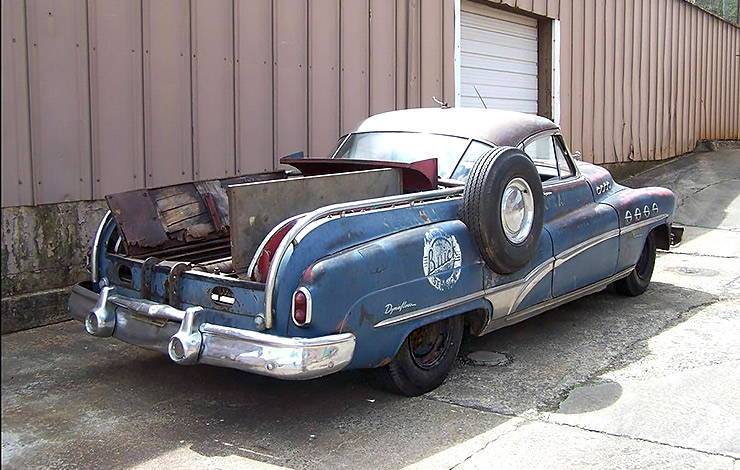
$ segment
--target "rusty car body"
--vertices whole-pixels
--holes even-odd
[[[463,331],[479,336],[615,284],[618,291],[634,296],[647,289],[657,249],[665,249],[680,241],[681,229],[673,226],[675,196],[665,188],[630,189],[615,182],[606,169],[573,159],[557,126],[543,117],[503,111],[463,109],[418,109],[385,113],[368,118],[354,131],[341,138],[331,158],[311,159],[295,154],[280,161],[296,169],[108,195],[109,212],[100,224],[90,251],[91,279],[72,288],[70,311],[92,335],[117,339],[167,354],[176,364],[211,364],[284,379],[308,379],[350,368],[384,368],[390,384],[407,396],[423,393],[439,385],[452,367]]]

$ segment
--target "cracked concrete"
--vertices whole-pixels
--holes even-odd
[[[349,372],[305,383],[281,382],[214,367],[177,367],[162,356],[111,340],[99,340],[82,334],[80,325],[69,322],[2,337],[2,463],[4,467],[117,468],[363,468],[467,469],[484,468],[691,468],[740,470],[740,314],[740,189],[729,175],[740,174],[740,151],[725,151],[688,156],[633,178],[631,185],[667,185],[683,197],[678,219],[687,226],[684,244],[673,252],[659,255],[652,286],[642,297],[624,298],[606,290],[482,338],[468,338],[455,370],[443,386],[426,396],[410,399],[391,395],[374,386],[371,373]],[[471,351],[490,351],[505,355],[506,363],[483,367],[465,357]]]

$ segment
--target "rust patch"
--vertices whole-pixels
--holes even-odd
[[[419,209],[419,214],[422,219],[425,223],[429,223],[431,219],[430,218],[423,209]]]
[[[382,367],[387,365],[391,362],[393,358],[391,357],[385,357],[387,358],[383,358],[379,363],[377,363],[375,367]]]
[[[354,333],[348,326],[347,317],[344,317],[336,326],[335,330],[339,333],[343,333],[347,332]]]

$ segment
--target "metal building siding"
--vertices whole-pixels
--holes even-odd
[[[109,192],[220,175],[232,171],[248,173],[273,169],[279,156],[302,149],[315,156],[328,153],[338,135],[370,112],[432,104],[430,94],[455,104],[455,0],[328,0],[297,2],[286,0],[219,0],[216,5],[206,1],[150,0],[117,3],[110,0],[3,0],[2,5],[2,206],[95,198]],[[690,150],[699,138],[740,138],[739,29],[682,0],[609,0],[604,3],[587,0],[490,0],[491,7],[477,1],[476,8],[495,7],[560,19],[560,122],[572,149],[583,151],[585,159],[606,162],[664,158]],[[504,71],[499,81],[514,81],[516,75]]]
[[[308,111],[307,98],[307,58],[308,54],[307,17],[307,3],[298,3],[291,0],[274,0],[273,5],[273,22],[274,26],[273,39],[274,59],[273,92],[275,124],[274,162],[277,167],[280,157],[292,153],[306,150],[307,144]]]
[[[93,193],[93,198],[102,198],[105,194],[142,186],[144,179],[143,100],[141,18],[141,3],[121,2],[114,0],[90,0],[88,4],[90,81]]]
[[[2,189],[2,206],[29,205],[33,203],[33,186],[31,160],[28,97],[27,56],[24,4],[21,0],[2,0],[1,21],[2,67],[0,85],[2,89],[2,112],[0,116],[0,130]]]
[[[146,186],[151,187],[166,185],[191,180],[193,176],[191,85],[190,11],[188,3],[175,0],[143,0],[144,91],[145,154],[146,170]]]
[[[487,107],[512,110],[533,113],[537,113],[537,21],[531,18],[464,1],[462,5],[461,22],[461,105],[468,107],[484,107],[478,94],[479,92]]]
[[[308,92],[309,102],[309,132],[308,155],[315,157],[326,157],[336,144],[340,131],[340,79],[339,75],[340,61],[340,50],[338,38],[340,29],[340,2],[336,0],[318,0],[309,3],[309,88]],[[310,47],[319,43],[323,47]]]
[[[235,98],[236,166],[238,174],[262,172],[273,169],[274,138],[273,87],[273,39],[272,0],[234,0],[234,52],[236,65],[234,82]]]
[[[396,33],[396,14],[397,2],[390,2],[386,0],[370,0],[370,30],[369,69],[370,77],[369,114],[371,115],[386,111],[394,110],[396,106]],[[440,63],[442,58],[440,53]]]
[[[425,38],[420,51],[420,64],[421,68],[420,81],[421,107],[433,107],[438,106],[432,98],[436,97],[440,101],[443,97],[443,72],[442,68],[443,52],[443,31],[442,21],[443,15],[442,0],[425,0],[420,3],[421,27],[420,36]]]
[[[341,3],[341,30],[340,34],[341,82],[340,102],[341,116],[341,135],[350,131],[369,115],[369,38],[370,34],[369,25],[369,0],[355,0]]]
[[[233,2],[229,0],[191,0],[191,46],[193,147],[194,179],[220,178],[235,174],[234,105]]]
[[[86,8],[83,2],[68,3],[50,0],[36,0],[26,4],[28,32],[28,44],[31,144],[35,185],[35,203],[47,203],[91,198],[91,170]]]
[[[443,70],[443,99],[451,106],[455,106],[455,7],[455,0],[443,0],[443,58],[442,62]]]

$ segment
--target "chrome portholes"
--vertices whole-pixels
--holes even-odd
[[[636,207],[632,210],[626,210],[625,213],[624,218],[626,225],[630,225],[633,221],[638,222],[642,219],[646,219],[643,221],[648,221],[651,217],[655,217],[659,215],[659,207],[656,201],[651,204],[649,203],[644,205],[642,208]],[[667,216],[664,213],[663,216]]]
[[[509,182],[504,190],[501,205],[501,220],[504,232],[508,240],[515,244],[520,244],[525,240],[531,231],[534,219],[534,200],[531,189],[527,182],[521,178],[514,178]]]

